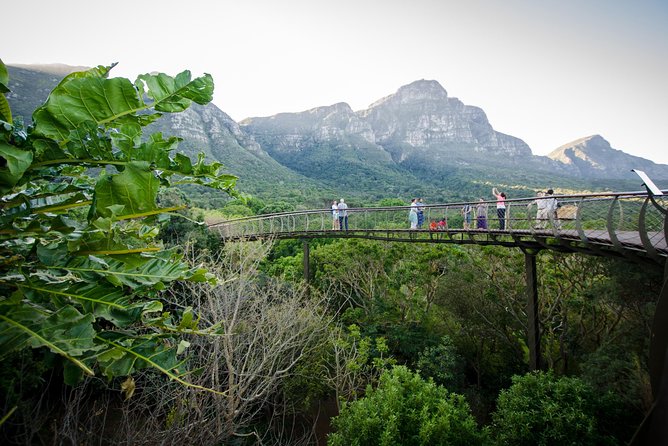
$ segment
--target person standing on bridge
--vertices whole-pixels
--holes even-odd
[[[418,198],[416,203],[417,209],[417,219],[418,217],[417,225],[417,229],[421,229],[424,222],[424,209],[425,205],[422,198]]]
[[[541,229],[545,228],[545,224],[548,219],[547,208],[547,199],[542,198],[546,195],[542,191],[538,191],[536,200],[530,202],[527,206],[529,209],[535,203],[537,207],[536,220],[534,227],[534,229]]]
[[[416,199],[412,199],[411,201],[409,213],[409,217],[410,229],[416,229],[418,225],[418,209]]]
[[[337,202],[338,201],[334,200],[331,207],[332,213],[332,230],[338,230],[339,228],[339,215]]]
[[[492,190],[493,195],[497,198],[496,206],[497,210],[497,214],[499,221],[499,230],[505,230],[505,224],[506,206],[505,202],[506,198],[506,194],[503,192],[499,192],[495,186]]]
[[[339,230],[348,230],[348,210],[347,212],[348,207],[343,198],[341,198],[338,204],[337,209],[338,207]]]
[[[545,195],[546,199],[546,205],[545,203],[546,211],[546,216],[556,229],[559,229],[559,224],[558,217],[557,213],[559,205],[556,198],[555,199],[553,195],[554,193],[553,189],[548,189]]]
[[[485,203],[483,198],[480,198],[478,203],[476,207],[476,217],[477,229],[487,229],[487,204]]]
[[[467,230],[471,229],[472,208],[470,204],[466,203],[463,207],[461,211],[463,218],[463,229]]]

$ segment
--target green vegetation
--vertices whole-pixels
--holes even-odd
[[[381,375],[377,388],[368,387],[364,397],[342,407],[341,414],[333,421],[336,431],[329,438],[328,444],[335,446],[358,445],[411,445],[421,446],[444,445],[482,445],[484,437],[480,432],[464,398],[460,395],[448,393],[446,389],[422,378],[405,367],[399,366]]]
[[[612,395],[600,395],[578,378],[556,377],[551,373],[542,373],[538,372],[514,377],[511,387],[501,392],[498,399],[498,407],[494,414],[495,439],[499,445],[541,445],[574,444],[582,445],[619,444],[614,438],[608,435],[602,425],[611,425],[610,413],[606,413],[605,406]]]
[[[43,347],[64,359],[65,381],[72,383],[100,371],[109,378],[127,375],[149,366],[186,385],[180,354],[187,345],[172,334],[198,330],[191,308],[172,314],[164,311],[158,292],[174,280],[213,281],[202,269],[189,267],[174,248],[165,250],[156,238],[161,220],[179,207],[159,207],[157,200],[160,190],[174,184],[200,184],[232,194],[235,177],[219,173],[221,165],[171,154],[179,139],[158,134],[144,136],[141,129],[165,113],[181,112],[193,102],[203,104],[211,100],[213,82],[209,75],[193,80],[187,70],[173,78],[163,74],[139,76],[134,84],[125,78],[107,78],[112,67],[100,67],[67,76],[51,93],[47,102],[33,113],[33,125],[27,129],[14,122],[4,93],[0,102],[0,192],[3,198],[0,225],[0,294],[0,347],[3,357],[22,349]],[[8,76],[4,65],[0,61],[0,92],[7,93]],[[96,179],[91,176],[93,168],[99,172]]]

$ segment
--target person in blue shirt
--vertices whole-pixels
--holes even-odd
[[[418,198],[416,203],[417,207],[417,229],[421,229],[424,222],[424,207],[425,205],[422,198]]]

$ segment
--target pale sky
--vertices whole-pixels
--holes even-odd
[[[191,0],[185,1],[163,0],[24,0],[3,3],[0,24],[4,36],[0,57],[6,63],[60,63],[91,66],[119,63],[111,75],[131,77],[144,72],[160,71],[173,75],[188,68],[196,75],[211,73],[216,85],[214,103],[234,119],[300,111],[345,101],[355,110],[365,109],[373,102],[418,79],[435,79],[454,97],[469,105],[482,107],[495,130],[523,139],[540,156],[571,140],[600,133],[614,148],[668,165],[668,51],[668,0]]]

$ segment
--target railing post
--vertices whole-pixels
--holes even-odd
[[[529,355],[529,362],[530,370],[540,370],[540,357],[541,359],[538,302],[537,274],[536,263],[536,255],[525,251],[525,274],[527,297],[527,305],[528,327],[527,331]]]

